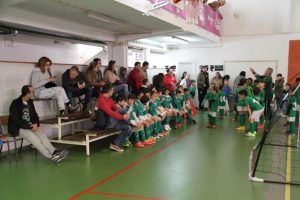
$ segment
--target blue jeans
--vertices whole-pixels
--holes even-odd
[[[124,83],[113,87],[114,91],[114,94],[116,94],[122,91],[125,96],[127,97],[129,93],[128,90],[128,85]]]
[[[70,100],[74,97],[78,97],[82,95],[85,95],[84,104],[84,106],[85,108],[90,101],[92,93],[92,88],[90,87],[84,87],[86,88],[76,90],[74,91],[66,91],[66,93],[68,97]]]
[[[109,128],[113,128],[119,131],[121,131],[121,133],[115,138],[114,143],[116,145],[120,147],[122,147],[127,137],[128,138],[129,138],[132,132],[132,127],[131,127],[129,122],[125,120],[118,120],[112,117],[110,117],[110,123],[108,127]],[[123,115],[126,114],[126,111],[122,109],[121,109],[117,111],[117,112]]]

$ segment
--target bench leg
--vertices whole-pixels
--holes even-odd
[[[86,155],[89,156],[90,154],[90,144],[89,137],[90,136],[86,135]]]
[[[73,122],[71,125],[71,132],[73,136],[75,133],[75,124]]]

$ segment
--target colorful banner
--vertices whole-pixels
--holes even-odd
[[[191,0],[185,0],[185,9],[178,8],[177,6],[171,3],[162,7],[164,9],[178,17],[183,18],[181,19],[187,20],[187,23],[192,23],[196,24],[200,28],[204,29],[218,36],[220,36],[220,30],[221,22],[223,18],[220,12],[218,11],[216,12],[206,4],[199,2]],[[154,4],[158,1],[156,0],[147,0],[153,4]],[[193,3],[193,5],[192,6],[188,3]],[[188,11],[186,10],[189,9]]]

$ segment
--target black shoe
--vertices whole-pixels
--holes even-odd
[[[70,103],[68,106],[68,112],[71,113],[75,112],[79,107],[78,103],[76,106],[72,106]]]

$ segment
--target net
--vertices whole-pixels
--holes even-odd
[[[281,107],[279,104],[276,109],[276,105],[274,102],[271,107],[271,111],[269,114],[263,135],[257,144],[255,145],[250,154],[249,161],[249,180],[253,181],[262,182],[276,183],[296,185],[300,185],[300,160],[299,139],[299,127],[296,135],[292,136],[286,133],[287,129],[286,124],[286,118],[282,117],[282,112]],[[294,94],[300,89],[300,84],[297,84],[294,90]],[[284,99],[280,104],[284,104],[287,94]]]

